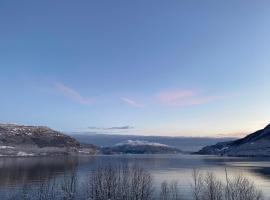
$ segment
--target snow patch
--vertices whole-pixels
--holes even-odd
[[[10,146],[0,146],[0,149],[14,149],[14,147]]]
[[[218,151],[224,151],[229,149],[229,147],[224,147],[221,149],[216,150]]]
[[[156,146],[168,147],[168,145],[163,144],[159,143],[146,141],[134,140],[126,140],[128,141],[121,142],[116,144],[115,146],[121,146],[125,145],[136,146],[141,146],[145,145]]]
[[[17,153],[17,156],[33,156],[35,154],[31,153],[28,153],[20,151]]]

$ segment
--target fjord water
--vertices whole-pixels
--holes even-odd
[[[0,158],[0,199],[5,199],[9,191],[15,191],[19,188],[24,186],[33,187],[36,183],[50,180],[54,178],[56,181],[60,181],[62,176],[65,174],[76,172],[79,182],[85,181],[90,170],[94,169],[96,166],[109,164],[124,164],[131,165],[136,164],[146,169],[152,174],[157,192],[162,181],[178,181],[178,184],[183,195],[188,199],[191,195],[191,190],[190,186],[192,182],[192,171],[195,167],[203,172],[210,171],[215,173],[220,179],[225,180],[225,173],[224,169],[226,168],[230,177],[231,177],[241,174],[253,181],[257,187],[262,190],[266,199],[270,198],[270,159],[262,158],[240,158],[224,157],[208,156],[186,155],[114,155],[112,156],[91,156],[69,157],[42,157],[14,158]]]

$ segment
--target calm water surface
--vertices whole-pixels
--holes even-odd
[[[90,156],[73,157],[27,158],[0,158],[0,199],[5,199],[6,192],[10,190],[15,190],[19,188],[24,184],[31,186],[38,182],[47,181],[53,178],[60,179],[63,174],[76,172],[80,181],[84,181],[90,170],[99,165],[103,165],[108,163],[117,164],[121,163],[131,165],[136,164],[150,171],[153,176],[155,185],[158,186],[163,180],[172,181],[177,181],[185,197],[190,196],[191,173],[194,168],[200,169],[203,172],[209,171],[213,172],[221,179],[225,179],[224,169],[227,168],[230,177],[240,174],[242,174],[252,180],[258,188],[262,190],[266,199],[270,199],[270,159],[262,158],[233,158],[209,156],[183,155],[115,155],[113,156]]]

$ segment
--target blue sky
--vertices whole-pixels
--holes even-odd
[[[5,0],[0,2],[0,88],[1,92],[0,105],[0,121],[27,124],[46,125],[61,131],[97,131],[128,134],[196,136],[227,136],[243,134],[261,128],[269,123],[270,73],[270,2],[261,0],[256,1],[250,0],[204,0],[172,0],[168,1],[150,0],[128,1],[124,0],[72,1],[63,0],[33,1]]]

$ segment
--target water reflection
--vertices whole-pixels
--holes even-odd
[[[266,197],[270,197],[270,159],[262,158],[235,158],[207,156],[198,156],[194,155],[190,156],[174,155],[116,155],[112,156],[92,156],[70,157],[17,158],[0,158],[0,198],[5,188],[21,187],[21,185],[30,184],[38,182],[46,182],[53,178],[59,181],[64,174],[70,174],[75,172],[79,182],[82,182],[87,179],[89,172],[97,166],[105,165],[109,163],[113,165],[125,164],[130,166],[135,165],[141,166],[147,170],[153,175],[155,184],[158,185],[165,180],[169,181],[178,179],[179,185],[182,189],[184,194],[188,195],[190,191],[191,175],[193,168],[199,169],[204,172],[209,171],[213,172],[221,179],[225,179],[224,168],[228,170],[230,176],[234,176],[238,174],[242,174],[250,179],[261,189],[262,189]]]
[[[0,186],[2,187],[7,186],[5,187],[18,186],[22,184],[29,183],[40,181],[45,181],[55,177],[58,175],[66,172],[75,170],[78,166],[78,158],[74,157],[70,158],[71,157],[43,157],[37,158],[39,157],[30,158],[0,158]]]

